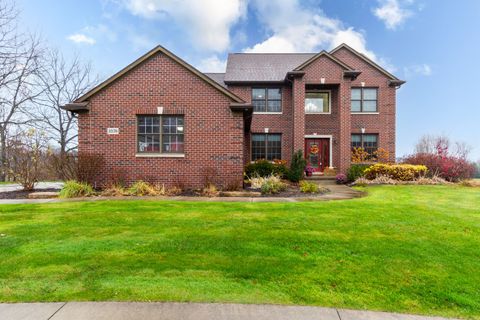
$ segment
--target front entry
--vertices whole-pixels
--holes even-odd
[[[315,172],[323,172],[325,168],[330,166],[330,143],[329,138],[305,138],[305,157],[308,165],[312,167]]]

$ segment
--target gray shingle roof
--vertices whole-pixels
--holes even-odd
[[[226,88],[226,86],[224,82],[224,79],[225,73],[204,73],[204,74],[212,79],[219,84]]]
[[[260,54],[254,53],[234,53],[228,55],[226,71],[224,78],[224,82],[234,82],[238,81],[245,82],[261,82],[284,81],[287,72],[291,71],[316,54],[314,53],[264,53]]]

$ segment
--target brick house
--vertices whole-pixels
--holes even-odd
[[[373,153],[379,146],[389,152],[391,160],[395,160],[395,126],[396,90],[404,83],[368,58],[343,43],[331,52],[279,54],[234,53],[229,55],[225,73],[202,73],[161,46],[156,47],[119,72],[63,108],[79,115],[79,152],[100,154],[105,162],[96,182],[102,184],[114,175],[123,175],[127,181],[145,180],[187,187],[202,187],[207,179],[225,187],[242,185],[244,165],[256,159],[285,159],[289,162],[294,151],[302,150],[308,163],[320,174],[329,166],[343,173],[350,166],[351,148],[360,146]]]

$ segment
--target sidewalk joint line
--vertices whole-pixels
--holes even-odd
[[[68,302],[64,302],[63,305],[61,305],[59,309],[58,309],[48,318],[46,319],[48,320],[52,319],[67,303]]]
[[[339,312],[337,308],[335,308],[335,309],[337,313],[337,317],[338,315],[339,320],[343,320],[342,319]]]

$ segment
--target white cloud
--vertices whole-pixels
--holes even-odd
[[[331,49],[343,43],[347,44],[356,50],[364,54],[384,67],[392,73],[396,68],[367,48],[365,36],[362,32],[350,27],[346,27],[340,20],[328,17],[318,8],[307,8],[303,7],[298,0],[279,0],[275,1],[261,0],[252,0],[251,4],[257,14],[259,20],[265,27],[267,32],[271,34],[267,39],[250,47],[244,49],[245,52],[317,52],[323,49]]]
[[[226,61],[224,60],[219,59],[218,56],[214,55],[200,61],[200,62],[197,66],[198,69],[203,72],[225,72],[226,68]]]
[[[95,39],[92,38],[86,35],[81,33],[76,33],[78,34],[73,34],[67,37],[67,39],[73,42],[80,44],[85,44],[92,45],[96,43]]]
[[[378,0],[379,4],[379,7],[373,9],[373,12],[376,17],[383,21],[385,25],[388,29],[395,30],[399,26],[404,23],[404,21],[412,15],[412,11],[405,8],[405,6],[413,3],[413,0],[408,0],[404,1],[400,0]]]
[[[407,78],[416,75],[426,76],[430,76],[432,73],[432,68],[427,64],[417,64],[419,65],[414,65],[407,67],[404,68],[404,73]]]
[[[221,52],[227,49],[230,44],[230,29],[240,18],[244,16],[246,8],[246,0],[181,0],[124,0],[124,5],[132,14],[146,18],[153,19],[162,19],[171,18],[186,31],[195,45],[199,48],[214,51]]]
[[[156,45],[155,41],[147,36],[143,34],[137,34],[132,32],[128,37],[134,51],[143,51],[151,49]]]

